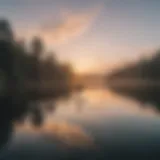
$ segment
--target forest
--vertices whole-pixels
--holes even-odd
[[[16,40],[14,34],[8,21],[4,20],[0,20],[0,57],[1,55],[0,62],[0,71],[1,81],[5,78],[7,73],[8,74],[12,88],[16,93],[21,94],[29,94],[27,95],[36,94],[42,95],[49,94],[56,94],[71,90],[72,89],[74,73],[73,68],[70,63],[66,62],[60,62],[56,56],[55,52],[47,52],[43,39],[36,36],[33,37],[28,44],[28,47],[25,42],[26,41],[20,40]],[[46,58],[41,58],[44,54]],[[3,70],[7,71],[6,72],[4,75]],[[1,88],[3,84],[5,84],[1,83]]]

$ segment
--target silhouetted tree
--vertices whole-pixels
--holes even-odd
[[[42,40],[43,39],[41,39],[38,37],[34,37],[32,40],[31,44],[32,54],[37,57],[41,57],[39,56],[43,53],[44,49],[44,44]]]

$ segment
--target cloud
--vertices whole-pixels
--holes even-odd
[[[23,39],[23,38],[25,34],[25,39],[28,43],[34,36],[38,36],[42,38],[43,38],[47,45],[47,46],[58,45],[69,42],[75,38],[80,36],[90,29],[102,9],[101,5],[97,5],[97,6],[90,9],[85,10],[81,11],[71,11],[63,8],[58,14],[57,12],[56,18],[54,15],[48,14],[48,17],[46,17],[31,28],[25,27],[27,28],[18,28],[16,31],[16,39]]]
[[[47,41],[58,44],[60,43],[60,44],[68,41],[73,38],[81,35],[86,31],[88,30],[91,25],[92,25],[98,14],[100,10],[99,8],[97,9],[93,9],[92,10],[84,13],[70,13],[67,11],[62,11],[61,18],[60,16],[59,22],[53,22],[51,21],[44,24],[40,27],[40,35],[42,35],[46,41]]]

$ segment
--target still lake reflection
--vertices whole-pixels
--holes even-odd
[[[123,158],[134,159],[158,159],[160,148],[160,117],[158,108],[150,103],[143,103],[137,100],[134,100],[114,93],[106,89],[97,89],[95,90],[86,90],[81,93],[74,93],[68,98],[44,100],[29,103],[30,109],[23,118],[14,121],[11,129],[1,129],[1,131],[6,130],[5,135],[8,135],[6,139],[7,143],[1,147],[0,159],[12,160],[27,159],[41,159],[39,160],[54,159],[58,160],[61,159],[105,159],[119,159]]]

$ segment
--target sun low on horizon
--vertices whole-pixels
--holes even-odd
[[[46,50],[51,51],[52,49],[62,61],[69,61],[75,68],[78,73],[102,73],[107,72],[128,61],[134,60],[152,53],[150,51],[158,49],[160,38],[159,33],[160,23],[158,20],[160,2],[155,0],[151,1],[141,0],[142,1],[134,0],[80,0],[61,0],[57,1],[43,0],[31,0],[27,1],[21,0],[12,0],[12,2],[8,0],[2,0],[0,3],[0,15],[10,21],[15,31],[16,38],[24,38],[28,42],[33,36],[37,35],[43,38],[46,45]]]

